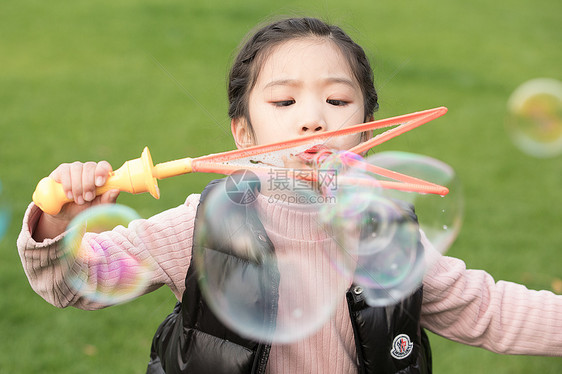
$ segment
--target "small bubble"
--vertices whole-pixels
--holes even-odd
[[[3,192],[2,188],[2,184],[0,180],[0,241],[6,233],[8,228],[11,216],[11,212],[10,205],[6,196]]]
[[[547,78],[541,78],[528,81],[519,86],[512,94],[508,101],[508,114],[506,122],[506,126],[514,144],[522,151],[529,155],[540,158],[553,157],[562,153],[562,83],[558,80]]]
[[[105,233],[112,230],[119,226],[127,227],[131,221],[140,218],[134,210],[123,205],[115,204],[105,204],[93,207],[83,211],[70,222],[63,243],[68,264],[79,263],[85,263],[89,266],[81,266],[78,270],[71,268],[67,276],[68,284],[80,295],[89,300],[109,305],[123,303],[139,296],[148,282],[149,266],[146,262],[127,253],[112,250],[113,243]],[[101,234],[95,237],[91,234]]]

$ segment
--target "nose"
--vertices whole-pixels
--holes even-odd
[[[299,135],[310,135],[321,132],[327,131],[328,127],[327,128],[326,115],[324,105],[324,100],[320,101],[315,95],[311,95],[303,98],[300,102],[301,105],[298,106],[298,112],[296,113],[298,119],[297,122]]]
[[[310,135],[314,133],[326,131],[326,126],[323,124],[319,122],[307,122],[309,123],[302,124],[299,131],[300,135]]]

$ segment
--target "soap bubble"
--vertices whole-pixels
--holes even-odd
[[[519,86],[512,94],[508,101],[508,117],[506,123],[507,129],[515,145],[522,151],[532,156],[543,158],[559,155],[562,151],[562,83],[558,80],[546,78],[541,78],[528,81]]]
[[[460,230],[463,204],[459,183],[452,168],[442,162],[429,157],[402,152],[382,152],[353,163],[357,167],[351,167],[338,176],[338,189],[334,191],[335,205],[325,207],[322,215],[333,231],[344,259],[332,262],[340,272],[353,276],[354,283],[361,288],[368,304],[375,306],[386,306],[395,304],[408,296],[421,286],[423,275],[436,257],[434,252],[426,253],[422,244],[423,234],[438,252],[443,253],[449,248]],[[396,173],[419,179],[445,187],[434,189],[444,193],[449,190],[446,196],[401,190],[405,186],[389,176],[399,177]],[[382,169],[389,169],[390,174]]]
[[[338,183],[345,183],[345,175],[352,173],[354,177],[363,178],[364,174],[360,173],[363,159],[362,157],[352,152],[346,151],[329,150],[322,159],[316,166],[318,173],[318,190],[325,196],[334,196],[338,190]],[[351,188],[356,182],[346,187]]]
[[[338,302],[345,302],[345,292],[352,281],[329,264],[338,251],[329,231],[325,230],[318,216],[323,197],[310,185],[306,190],[299,184],[291,190],[270,188],[262,182],[261,194],[257,193],[259,186],[251,182],[245,185],[253,191],[240,192],[239,196],[251,196],[255,194],[256,199],[245,204],[233,200],[230,193],[224,189],[230,184],[224,183],[216,186],[207,196],[199,208],[197,221],[195,225],[193,261],[199,274],[200,287],[206,302],[220,321],[241,335],[262,341],[285,343],[298,340],[317,331],[332,315]],[[281,181],[271,186],[279,186]]]
[[[0,181],[0,241],[6,233],[8,228],[11,215],[11,210],[5,195],[2,188],[2,184]]]
[[[340,184],[335,196],[336,200],[335,206],[326,206],[323,216],[328,222],[333,231],[341,252],[338,259],[332,262],[340,272],[353,277],[354,283],[362,288],[368,304],[374,306],[394,305],[420,287],[424,269],[423,262],[423,251],[419,244],[419,229],[414,217],[407,205],[387,197],[375,178],[367,173],[354,171],[343,174],[347,180],[345,184]],[[353,181],[361,182],[354,185]]]
[[[464,201],[460,182],[452,167],[441,161],[427,156],[405,152],[390,151],[374,154],[366,160],[375,165],[445,187],[450,191],[444,196],[436,194],[411,192],[392,189],[386,189],[385,194],[389,197],[409,204],[415,208],[415,212],[418,218],[420,228],[437,251],[444,253],[448,250],[458,235],[462,224]]]
[[[91,207],[78,214],[69,224],[66,235],[63,240],[63,244],[66,254],[65,259],[69,265],[66,277],[68,285],[81,296],[93,301],[108,305],[126,302],[140,295],[150,280],[148,276],[150,268],[146,262],[125,252],[118,253],[111,251],[112,242],[104,232],[112,230],[121,230],[134,220],[141,218],[134,210],[126,206],[117,204],[107,204]],[[95,237],[91,234],[100,234]]]

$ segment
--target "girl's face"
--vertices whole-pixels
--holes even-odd
[[[272,143],[290,139],[303,135],[309,135],[319,132],[329,131],[364,122],[364,112],[363,95],[346,59],[335,44],[328,40],[317,38],[307,38],[288,41],[276,47],[265,60],[255,85],[249,95],[249,116],[253,131],[253,138],[245,119],[233,119],[232,129],[238,148]],[[360,141],[360,133],[329,141],[326,146],[337,149],[348,149]]]

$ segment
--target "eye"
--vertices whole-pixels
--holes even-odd
[[[276,101],[272,102],[273,105],[277,107],[286,107],[291,105],[295,103],[295,100],[291,99],[292,100],[286,100]]]
[[[327,99],[326,102],[331,105],[336,106],[344,106],[348,104],[348,102],[343,100],[331,99]]]

